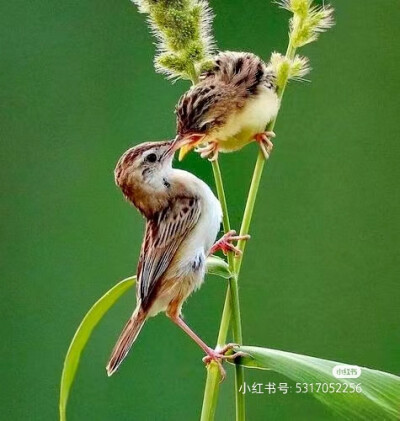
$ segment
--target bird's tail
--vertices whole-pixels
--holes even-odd
[[[131,317],[126,324],[120,335],[118,340],[115,345],[110,357],[109,361],[106,367],[107,374],[110,376],[118,369],[120,365],[127,355],[131,347],[135,341],[146,319],[146,314],[144,310],[139,305],[135,310]]]

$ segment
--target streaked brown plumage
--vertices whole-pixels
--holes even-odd
[[[274,136],[271,132],[263,136],[267,123],[275,117],[279,108],[279,100],[276,92],[275,77],[272,71],[259,57],[251,53],[223,52],[216,56],[214,67],[200,76],[200,81],[181,97],[176,109],[177,119],[177,133],[178,139],[182,138],[186,139],[186,144],[182,149],[181,157],[189,150],[199,144],[209,145],[200,149],[202,156],[216,159],[218,151],[227,152],[237,150],[254,140],[258,140],[267,157],[273,145],[268,138]]]
[[[107,368],[108,375],[112,375],[118,368],[136,339],[146,319],[164,311],[170,318],[196,341],[208,355],[211,360],[219,360],[225,356],[208,347],[185,323],[180,316],[182,305],[188,296],[202,284],[205,273],[205,262],[208,254],[218,249],[235,251],[232,241],[243,238],[230,233],[212,246],[219,230],[222,214],[219,202],[206,184],[190,173],[172,168],[172,159],[175,150],[180,146],[179,142],[148,142],[130,149],[120,159],[115,170],[115,179],[125,196],[146,217],[146,228],[137,270],[137,306],[122,332],[112,352]]]

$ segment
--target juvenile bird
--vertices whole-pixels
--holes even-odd
[[[184,145],[181,149],[179,159],[183,158],[187,152],[199,145],[204,145],[197,149],[203,158],[214,160],[218,158],[218,152],[227,152],[236,151],[254,140],[258,142],[266,160],[272,151],[273,145],[270,139],[276,135],[272,132],[265,132],[265,127],[277,114],[280,104],[276,89],[274,72],[256,55],[249,53],[227,51],[219,53],[215,58],[214,67],[210,70],[200,75],[200,81],[186,92],[180,99],[176,109],[177,119],[177,139],[185,139]]]
[[[238,249],[231,243],[237,240],[250,238],[246,236],[238,236],[232,231],[226,234],[213,245],[219,230],[222,216],[220,203],[206,184],[189,172],[172,168],[172,161],[175,150],[182,145],[178,142],[165,141],[144,143],[126,151],[118,161],[115,171],[115,180],[125,196],[142,214],[146,220],[146,228],[137,270],[137,306],[124,328],[112,352],[106,369],[109,377],[115,372],[127,354],[147,319],[164,311],[168,317],[188,334],[206,353],[205,362],[216,361],[219,365],[223,378],[225,373],[220,360],[227,358],[224,354],[225,349],[217,351],[210,348],[188,327],[181,316],[181,309],[184,302],[193,291],[200,287],[204,279],[206,258],[209,254],[221,249],[225,252],[232,251],[238,254]]]

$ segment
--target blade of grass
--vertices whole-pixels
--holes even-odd
[[[63,368],[61,380],[59,405],[60,421],[66,421],[66,409],[69,393],[74,380],[79,363],[81,355],[90,337],[93,330],[104,315],[123,294],[135,284],[136,280],[136,275],[125,279],[120,282],[103,295],[91,308],[87,313],[80,324],[72,340],[66,355]]]
[[[75,333],[66,355],[64,362],[61,380],[59,405],[60,421],[66,421],[66,410],[68,398],[76,373],[79,363],[81,355],[90,337],[93,330],[97,325],[106,313],[125,292],[135,285],[136,280],[136,276],[132,276],[121,281],[104,294],[91,308],[86,314]],[[227,279],[231,276],[227,263],[222,259],[216,256],[209,256],[206,262],[206,270],[208,274],[212,274]]]
[[[236,359],[236,363],[245,367],[271,370],[280,373],[295,382],[308,385],[313,384],[313,391],[311,395],[340,415],[341,419],[358,420],[400,420],[400,377],[384,372],[367,368],[361,366],[361,375],[357,378],[337,378],[333,376],[333,368],[338,365],[348,365],[343,363],[272,349],[248,346],[242,346],[234,349],[235,352],[242,351],[250,356]],[[325,394],[321,389],[316,393],[316,389],[318,384],[325,384],[332,385],[334,392]],[[358,391],[351,392],[350,383],[359,384]],[[344,393],[345,387],[347,391]]]

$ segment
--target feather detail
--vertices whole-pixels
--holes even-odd
[[[227,51],[219,54],[215,57],[213,68],[203,73],[200,77],[200,82],[182,96],[176,108],[177,120],[177,131],[179,136],[187,136],[192,133],[203,133],[208,135],[226,125],[230,118],[236,114],[241,112],[247,103],[269,90],[274,97],[276,91],[275,82],[275,76],[273,70],[269,67],[258,57],[252,53],[231,52]]]
[[[143,310],[139,304],[135,310],[131,317],[126,324],[119,337],[110,356],[109,361],[106,368],[108,376],[110,376],[118,369],[120,365],[127,355],[129,351],[136,339],[146,319],[146,314]]]
[[[242,90],[242,95],[248,96],[250,94],[256,94],[258,85],[264,84],[269,88],[273,88],[274,82],[274,74],[259,57],[251,53],[225,51],[218,54],[215,58],[214,63],[214,68],[200,75],[200,80],[204,80],[220,82],[224,84],[234,86]]]
[[[138,277],[138,297],[141,301],[144,309],[148,308],[152,302],[153,292],[157,283],[162,277],[170,265],[180,245],[197,223],[201,213],[200,201],[197,197],[177,196],[170,201],[168,206],[156,214],[152,218],[147,221],[145,237],[139,261],[137,273]]]

